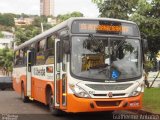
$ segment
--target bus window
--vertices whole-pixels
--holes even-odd
[[[49,37],[48,36],[46,43],[46,50],[45,55],[46,53],[46,59],[45,64],[54,64],[54,58],[55,46],[54,48],[55,44],[55,37],[53,36]]]
[[[23,65],[23,58],[24,54],[23,56],[23,50],[18,50],[20,51],[16,51],[15,56],[15,66],[19,66]]]
[[[47,43],[47,51],[49,49],[53,49],[54,47],[55,37],[53,36],[49,37],[47,39],[46,45]]]
[[[36,64],[39,65],[41,64],[42,66],[45,62],[45,53],[44,55],[45,47],[45,42],[46,40],[45,39],[40,41],[37,43],[37,51],[36,60]]]
[[[28,64],[27,63],[27,51],[28,47],[26,47],[23,49],[24,53],[23,51],[24,58],[23,56],[24,65]]]
[[[15,66],[18,65],[19,54],[19,50],[15,52]]]

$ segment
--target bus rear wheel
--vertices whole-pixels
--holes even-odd
[[[52,115],[61,116],[63,115],[63,111],[59,110],[54,108],[54,95],[53,95],[51,90],[50,89],[48,96],[48,101],[49,109]]]
[[[22,82],[21,89],[21,98],[24,103],[30,102],[29,101],[29,97],[27,96],[25,96],[24,89],[24,84]]]

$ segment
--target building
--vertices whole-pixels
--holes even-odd
[[[14,34],[9,32],[4,31],[0,32],[3,34],[3,38],[0,38],[0,49],[7,48],[5,47],[12,49],[13,49],[14,45],[13,41],[14,39]]]
[[[50,16],[50,15],[54,16],[54,0],[40,0],[40,15]]]
[[[31,25],[34,20],[33,18],[14,18],[15,26],[20,26]]]
[[[47,20],[48,24],[54,25],[53,26],[57,24],[57,18],[48,18]]]

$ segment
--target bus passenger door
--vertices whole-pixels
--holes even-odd
[[[55,107],[57,107],[61,109],[66,109],[67,93],[66,94],[67,90],[67,85],[66,70],[67,66],[66,68],[67,64],[66,63],[67,59],[67,55],[63,53],[63,49],[62,45],[63,47],[62,43],[63,45],[62,41],[61,41],[58,39],[54,40],[56,41],[55,44],[55,80],[54,82],[55,90],[54,94],[55,98],[54,96],[55,100]]]
[[[54,106],[57,108],[61,107],[60,106],[60,78],[61,80],[60,71],[60,40],[59,39],[55,39],[55,61],[54,74],[55,74],[54,77],[55,75],[54,82]]]
[[[33,52],[29,50],[27,52],[27,66],[26,79],[26,95],[29,97],[31,97],[31,67],[33,64],[33,57],[34,59]]]

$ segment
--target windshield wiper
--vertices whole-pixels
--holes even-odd
[[[109,66],[111,65],[105,64],[101,64],[99,65],[98,65],[90,67],[90,69],[88,70],[95,69],[99,69],[98,73],[105,72],[106,71],[107,72],[108,71],[109,73],[110,69]]]
[[[101,69],[98,73],[105,72],[107,72],[107,70],[109,74],[110,69],[110,65],[105,66],[107,67]]]
[[[101,40],[97,40],[94,36],[93,34],[89,34],[89,39],[90,37],[89,41],[90,39],[90,43],[89,43],[91,47],[92,50],[96,52],[101,52],[101,50],[102,50],[104,46],[103,47],[103,42]]]

